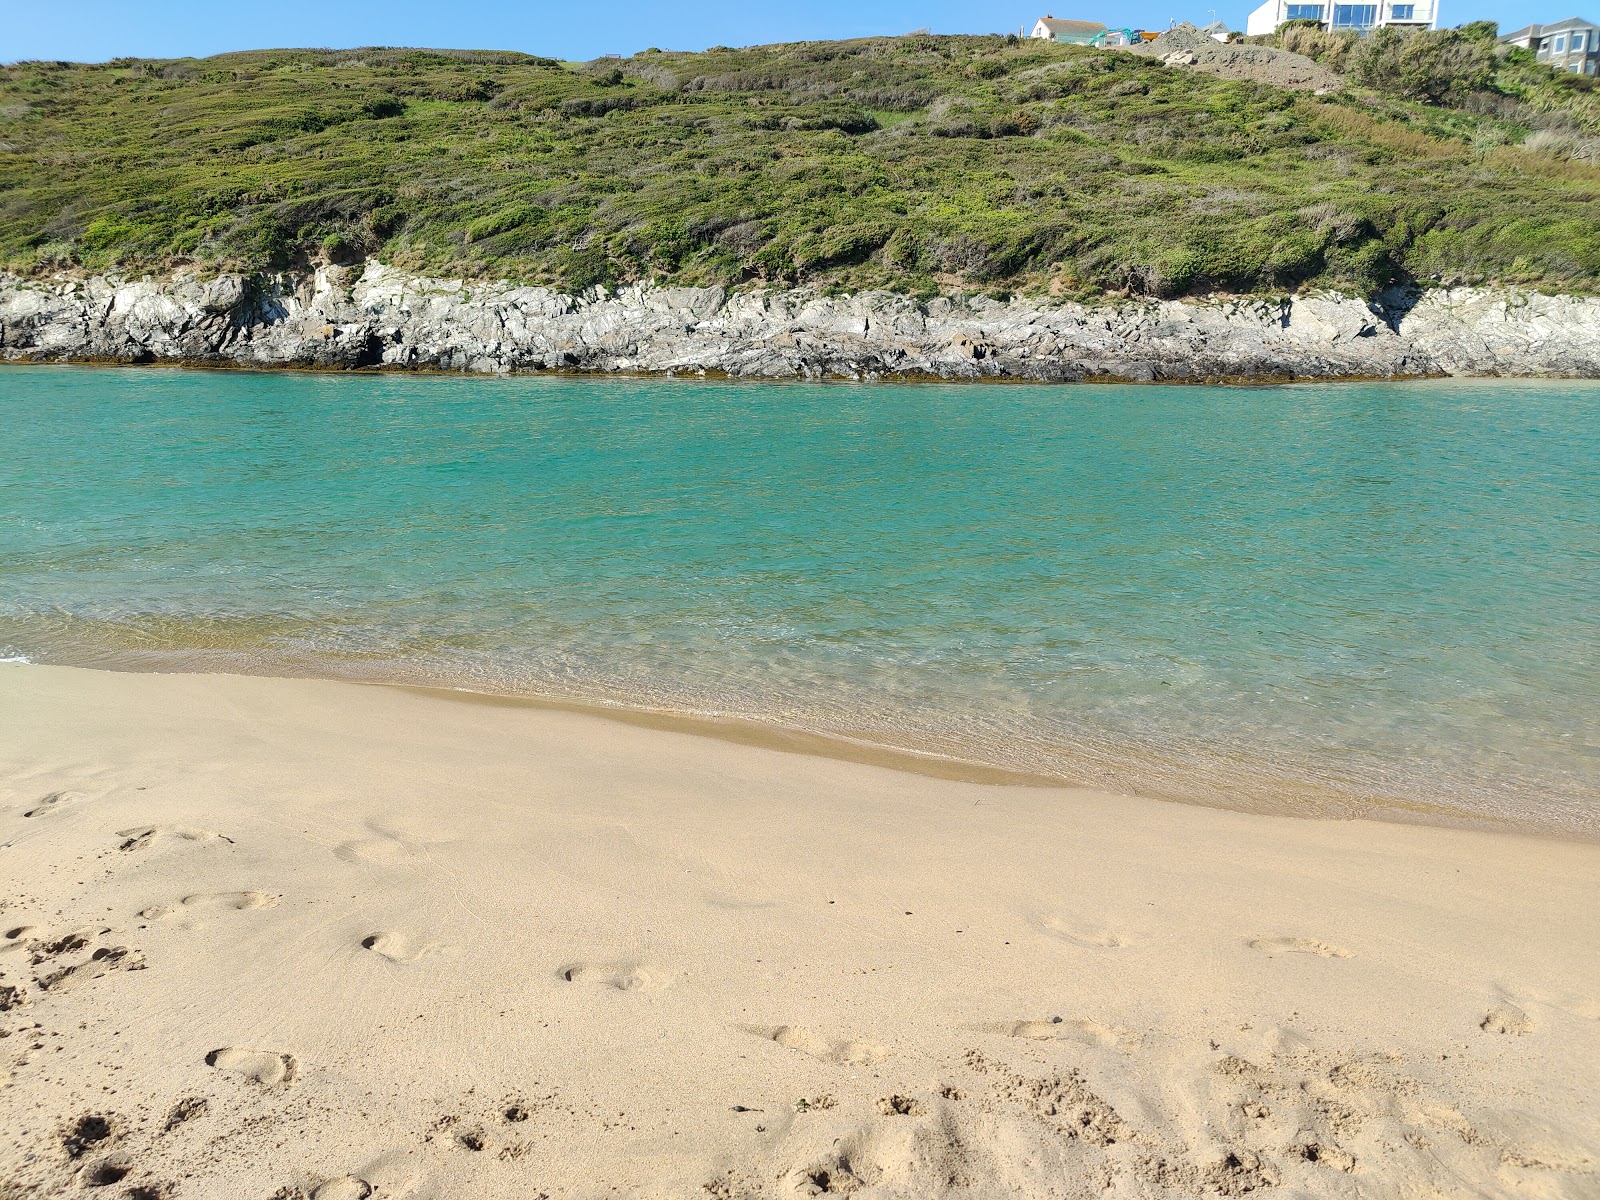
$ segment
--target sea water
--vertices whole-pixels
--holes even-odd
[[[32,367],[0,371],[0,657],[129,669],[219,670],[401,681],[755,720],[1128,792],[1283,811],[1428,813],[1594,834],[1600,818],[1600,385],[1564,382],[1431,382],[1225,387],[748,383],[617,378],[481,378]]]

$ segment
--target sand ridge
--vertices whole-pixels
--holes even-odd
[[[1600,1195],[1600,846],[1492,833],[1254,816],[1075,791],[978,785],[630,726],[583,714],[452,704],[413,692],[317,682],[0,666],[0,860],[7,883],[0,928],[0,1196],[348,1198],[795,1197],[1558,1196]]]

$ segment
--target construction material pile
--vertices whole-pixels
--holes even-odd
[[[1338,91],[1344,87],[1343,77],[1303,55],[1268,47],[1220,43],[1190,24],[1183,23],[1163,33],[1153,41],[1130,48],[1131,53],[1158,59],[1168,66],[1193,68],[1227,79],[1248,80],[1294,90],[1306,90],[1321,94]]]

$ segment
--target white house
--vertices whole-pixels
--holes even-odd
[[[1089,44],[1108,31],[1104,23],[1082,20],[1058,19],[1048,15],[1039,19],[1029,36],[1036,39],[1045,39],[1075,44]]]
[[[1248,17],[1247,32],[1251,36],[1270,34],[1283,22],[1298,19],[1317,20],[1325,28],[1335,30],[1351,30],[1364,33],[1380,27],[1438,28],[1437,0],[1376,0],[1360,3],[1339,3],[1328,0],[1267,0]]]

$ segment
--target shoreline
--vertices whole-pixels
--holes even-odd
[[[874,373],[865,377],[846,375],[745,376],[714,369],[683,371],[676,369],[646,370],[554,368],[496,371],[494,378],[634,379],[643,381],[728,382],[748,385],[797,383],[850,385],[895,384],[1027,386],[1049,386],[1066,383],[1088,386],[1119,386],[1140,385],[1247,388],[1277,388],[1309,383],[1416,383],[1445,380],[1526,381],[1561,379],[1588,381],[1599,376],[1453,376],[1442,372],[1399,375],[1341,375],[1330,378],[1289,375],[1260,376],[1256,375],[1143,379],[1114,375],[1093,375],[1059,380],[1007,375],[957,376],[922,373]],[[430,364],[407,365],[385,364],[345,366],[295,362],[268,365],[199,359],[131,359],[84,357],[0,358],[0,368],[65,367],[200,371],[275,374],[287,372],[340,377],[387,376],[461,378],[464,373]]]
[[[415,276],[370,260],[361,268],[321,264],[310,271],[128,280],[115,277],[32,279],[0,274],[0,361],[170,364],[332,370],[410,369],[473,374],[554,373],[910,381],[1010,379],[1041,382],[1277,383],[1303,379],[1360,381],[1441,377],[1600,378],[1600,297],[1550,296],[1508,288],[1393,289],[1371,300],[1337,294],[1125,300],[1094,306],[1036,298],[942,297],[926,300],[888,292],[831,295],[809,288],[736,290],[635,284],[570,294],[548,288]]]
[[[237,664],[215,670],[149,665],[99,666],[75,663],[41,663],[25,656],[22,660],[0,660],[0,670],[9,665],[119,674],[308,682],[396,691],[454,704],[565,713],[646,729],[711,739],[723,743],[897,771],[930,779],[984,786],[1087,790],[1209,810],[1317,822],[1376,821],[1382,823],[1509,834],[1600,846],[1600,829],[1582,828],[1556,818],[1506,815],[1437,801],[1366,791],[1342,791],[1304,776],[1259,776],[1249,794],[1232,794],[1226,785],[1208,787],[1204,795],[1115,780],[1115,769],[1080,753],[1085,773],[1100,772],[1104,779],[1056,775],[981,761],[944,750],[884,742],[867,734],[794,725],[754,715],[662,707],[637,701],[547,693],[509,693],[464,686],[304,671],[244,670]],[[1193,763],[1193,758],[1174,754],[1162,767],[1166,772]]]
[[[327,681],[120,672],[0,666],[0,714],[9,736],[0,785],[0,849],[18,880],[0,945],[1,1028],[0,1091],[20,1118],[0,1129],[0,1176],[25,1200],[93,1187],[178,1200],[224,1195],[415,1200],[709,1196],[745,1200],[851,1193],[862,1199],[1276,1194],[1339,1197],[1448,1191],[1581,1198],[1600,1181],[1600,1105],[1590,1072],[1600,1040],[1600,846],[1516,834],[1263,816],[1067,789],[965,783],[565,713]]]
[[[502,694],[463,688],[371,681],[358,686],[393,688],[459,703],[499,705],[586,715],[642,728],[686,734],[734,744],[889,769],[934,779],[991,786],[1100,791],[1158,803],[1171,803],[1211,810],[1306,821],[1367,821],[1492,832],[1600,845],[1600,831],[1590,833],[1547,821],[1537,822],[1451,807],[1445,804],[1370,794],[1352,796],[1324,788],[1320,796],[1316,786],[1300,779],[1282,779],[1281,790],[1315,796],[1309,803],[1321,812],[1254,802],[1228,804],[1220,794],[1206,800],[1148,790],[1125,791],[1099,783],[997,766],[934,751],[881,743],[847,734],[788,726],[748,716],[691,712],[551,696]],[[1353,803],[1362,807],[1356,812],[1338,810]],[[304,676],[336,682],[331,676]]]
[[[588,369],[542,367],[494,372],[492,378],[620,379],[752,385],[814,384],[847,386],[894,385],[985,385],[1003,387],[1056,386],[1066,384],[1101,387],[1132,386],[1217,387],[1245,389],[1285,388],[1308,384],[1409,384],[1446,381],[1495,383],[1552,381],[1595,382],[1600,375],[1454,375],[1444,372],[1405,374],[1343,374],[1331,377],[1288,374],[1161,377],[1153,379],[1104,374],[1059,379],[1000,374],[872,373],[868,375],[741,375],[714,368],[689,370],[670,368],[655,370],[597,367]],[[90,369],[164,370],[272,375],[286,373],[336,377],[417,377],[459,380],[469,373],[428,363],[348,366],[299,361],[266,364],[201,358],[18,357],[0,357],[0,372],[9,368],[75,367]]]

